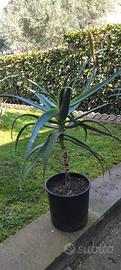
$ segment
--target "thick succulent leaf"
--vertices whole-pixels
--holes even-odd
[[[83,129],[85,134],[85,142],[87,139],[87,129],[86,128],[81,121],[79,122],[83,124],[81,125],[78,124],[78,120],[76,120],[73,116],[69,115],[69,119],[72,121],[68,123],[70,124],[65,125],[65,127],[66,129],[79,127],[80,125]]]
[[[76,104],[69,106],[69,113],[71,113],[79,107],[79,104]]]
[[[43,143],[38,145],[33,149],[32,150],[26,159],[25,162],[27,162],[30,157],[36,152],[37,152],[37,151],[42,149],[46,143]]]
[[[97,68],[94,67],[91,75],[87,81],[87,83],[85,87],[84,92],[87,92],[85,91],[89,88],[91,84],[94,80],[97,72]]]
[[[85,135],[85,141],[86,143],[88,133],[87,132],[87,128],[84,126],[81,127],[84,129]]]
[[[68,117],[69,120],[66,121],[66,123],[71,123],[71,122],[77,126],[78,126],[78,120],[74,118],[76,117],[73,116],[73,114],[69,114]]]
[[[22,190],[22,184],[23,184],[25,179],[29,173],[35,165],[37,162],[38,161],[42,159],[43,159],[43,158],[45,151],[46,147],[46,143],[39,145],[35,148],[34,148],[26,159],[24,159],[24,160],[21,167],[20,174],[20,178],[18,179],[20,179],[19,183],[20,187],[20,190]],[[26,165],[27,160],[31,157],[30,156],[34,154],[36,151],[36,154],[33,159],[26,171],[25,173],[24,173]]]
[[[90,61],[90,59],[88,59],[81,67],[76,77],[70,82],[69,87],[70,85],[73,89],[74,88],[76,84],[80,79],[81,75],[82,75],[85,68]]]
[[[87,140],[87,134],[88,136],[87,128],[84,126],[82,126],[83,131],[84,129],[85,139],[85,143]]]
[[[59,103],[58,101],[59,105],[59,109],[61,107],[65,93],[67,89],[71,89],[70,90],[72,94],[72,89],[73,91],[72,87],[68,86],[66,86],[62,88],[59,94]],[[76,107],[77,109],[77,106]],[[75,108],[75,107],[74,106],[74,108]],[[71,111],[70,112],[71,114]]]
[[[87,94],[89,98],[90,94],[92,95],[92,91],[94,94],[96,92],[107,85],[109,83],[117,77],[121,75],[121,69],[120,69],[114,73],[106,79],[94,87],[87,89],[87,91],[85,92],[86,96]]]
[[[88,123],[92,123],[97,125],[102,128],[109,134],[110,134],[111,137],[112,135],[112,134],[110,130],[102,123],[98,121],[92,119],[88,120],[89,119],[81,121],[80,122],[84,123],[82,124]]]
[[[45,96],[41,94],[40,94],[37,92],[33,90],[29,89],[29,91],[33,93],[39,100],[40,101],[44,104],[43,105],[49,109],[56,107],[56,105],[50,100]]]
[[[121,94],[119,93],[115,94],[113,94],[108,97],[110,98],[117,97],[121,97]]]
[[[49,93],[48,92],[45,88],[42,87],[37,83],[30,79],[24,77],[24,78],[33,84],[36,88],[37,89],[39,89],[41,94],[43,94],[55,100],[56,102],[56,99],[54,95]]]
[[[42,93],[47,93],[47,90],[39,85],[39,84],[32,80],[26,77],[25,78],[25,79],[33,84],[36,88],[40,89],[40,91],[44,92]]]
[[[63,101],[63,99],[65,92],[66,89],[64,87],[60,90],[58,103],[60,109],[61,106]]]
[[[71,74],[69,73],[68,73],[64,80],[63,87],[67,86],[67,82]]]
[[[121,88],[114,88],[113,91],[121,91]]]
[[[74,122],[68,124],[64,127],[67,129],[70,129],[79,127],[82,126],[80,127],[84,130],[85,136],[85,142],[87,139],[87,134],[88,136],[87,131],[87,129],[85,125],[80,125],[77,123],[72,123]]]
[[[8,93],[4,94],[0,94],[0,97],[9,97],[17,99],[29,105],[39,109],[43,111],[47,111],[49,109],[47,107],[40,105],[40,104],[33,101],[29,99],[28,99],[18,96],[11,94],[6,94]]]
[[[102,135],[106,135],[107,136],[112,137],[114,136],[110,133],[112,132],[106,132],[93,126],[91,126],[87,124],[86,125],[84,121],[83,126],[85,126],[86,129],[87,127],[87,129],[98,133]],[[81,124],[81,126],[82,126],[82,125]]]
[[[75,128],[79,125],[78,124],[71,122],[68,123],[70,124],[65,125],[66,130],[67,129]]]
[[[89,97],[93,94],[97,92],[104,87],[113,80],[120,75],[121,75],[121,69],[119,70],[109,77],[108,78],[97,85],[91,88],[88,88],[85,92],[80,94],[78,97],[74,98],[71,104],[71,106],[74,105],[78,104],[79,105],[81,101],[82,101]]]
[[[93,61],[93,66],[96,66],[97,65],[97,61],[95,49],[93,37],[92,31],[88,31],[88,36],[89,44],[90,54]]]
[[[84,120],[84,123],[94,123],[100,126],[101,127],[103,127],[106,132],[105,136],[106,135],[107,135],[121,142],[121,139],[118,137],[112,134],[111,132],[106,126],[99,122],[95,120]]]
[[[33,159],[31,163],[26,172],[28,172],[25,174],[28,174],[31,170],[35,164],[38,160],[43,158],[43,154],[44,155],[48,140],[49,140],[50,134],[49,135],[46,142],[41,144],[37,145],[24,160],[21,168],[21,175],[23,175],[24,170],[26,166],[26,162],[28,161],[31,156],[33,156],[34,153],[36,153],[36,154]]]
[[[53,124],[57,124],[58,125],[59,124],[58,121],[54,120],[49,120],[48,122]]]
[[[49,134],[49,135],[46,142],[43,144],[41,144],[34,148],[30,153],[24,160],[23,164],[22,165],[20,175],[21,173],[20,183],[20,187],[22,187],[22,182],[26,177],[35,165],[38,162],[36,161],[42,160],[44,163],[43,171],[43,175],[45,174],[45,170],[49,159],[52,153],[54,145],[56,144],[57,140],[61,133],[59,132],[55,132],[51,134]],[[36,153],[31,163],[25,173],[25,175],[24,177],[24,172],[27,160],[31,157],[34,153]]]
[[[49,128],[54,129],[58,129],[59,127],[59,126],[47,123],[48,124],[46,124],[43,126]]]
[[[21,118],[22,117],[26,117],[27,116],[32,117],[38,119],[39,117],[39,116],[32,114],[24,114],[17,116],[14,120],[12,124],[11,131],[11,137],[13,140],[13,130],[17,120]]]
[[[41,115],[39,119],[36,123],[34,128],[30,139],[27,146],[26,155],[26,159],[30,153],[32,149],[32,147],[36,138],[38,134],[38,133],[43,126],[52,118],[57,115],[57,109],[53,108],[55,109],[52,109],[48,111]]]
[[[90,113],[98,111],[103,108],[109,105],[111,105],[111,103],[106,103],[102,105],[101,105],[90,110],[83,113],[79,116],[76,116],[75,119],[79,119],[84,117],[90,114]]]
[[[84,127],[84,125],[87,130],[88,130],[88,129],[96,132],[102,134],[100,135],[105,135],[113,138],[121,142],[121,139],[111,133],[111,131],[103,124],[95,120],[82,120],[84,121],[79,121],[77,122],[79,126]],[[88,125],[87,123],[92,123],[98,125],[99,127],[104,129],[104,132],[103,130],[93,126]]]
[[[115,136],[109,132],[106,132],[93,126],[92,126],[85,124],[84,123],[84,127],[88,130],[90,130],[98,133],[99,134],[113,138],[121,142],[121,139]]]
[[[73,121],[72,122],[76,124],[77,123],[77,119],[75,118],[73,114],[69,114],[68,117],[68,119],[71,119],[67,122]]]
[[[57,141],[59,137],[61,133],[62,134],[61,132],[57,131],[56,131],[50,135],[45,151],[44,157],[43,161],[44,161],[43,173],[43,177],[44,177],[46,168],[49,160],[52,154],[53,150],[54,147],[57,142]]]
[[[64,139],[68,140],[73,143],[77,145],[91,153],[100,163],[102,167],[103,172],[104,174],[104,163],[107,164],[103,157],[98,153],[93,150],[92,149],[92,148],[85,143],[71,136],[67,135],[64,134]]]
[[[33,123],[29,123],[22,127],[20,131],[18,133],[15,143],[15,152],[17,149],[18,143],[21,136],[24,130],[29,126],[35,125],[35,122],[31,122]]]
[[[66,119],[68,115],[70,102],[71,98],[71,88],[67,88],[63,98],[62,104],[59,111],[58,115],[59,119],[59,122],[64,122]]]
[[[48,109],[55,108],[56,106],[53,102],[43,95],[36,92],[35,91],[35,96],[39,98],[46,107],[48,107]]]

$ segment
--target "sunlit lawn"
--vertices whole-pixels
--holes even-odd
[[[18,120],[14,134],[14,140],[11,139],[10,129],[13,119],[18,115],[26,111],[17,111],[13,109],[9,109],[1,119],[0,136],[0,241],[2,241],[22,227],[47,211],[48,207],[47,198],[43,187],[44,183],[42,177],[42,163],[38,163],[26,180],[24,188],[22,192],[19,191],[19,170],[23,157],[27,140],[27,138],[30,134],[31,129],[29,128],[22,138],[16,155],[14,151],[14,143],[17,132],[24,124],[28,122],[25,118]],[[67,143],[67,147],[69,150],[70,170],[87,174],[92,179],[94,179],[102,173],[100,164],[88,153],[71,144]],[[87,141],[93,148],[95,150],[102,154],[108,163],[109,167],[111,167],[121,161],[121,144],[118,142],[111,139],[94,134],[90,131],[90,135]],[[63,170],[59,145],[57,145],[48,166],[48,170],[46,174],[46,178]],[[121,137],[121,126],[119,125],[110,124],[108,126],[114,134]],[[76,137],[76,138],[84,140],[84,133],[80,130],[73,130],[68,132]],[[43,129],[38,139],[43,142],[50,130],[47,129]]]

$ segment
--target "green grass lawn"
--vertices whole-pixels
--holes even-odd
[[[18,120],[14,133],[13,139],[12,141],[10,131],[12,122],[18,114],[25,113],[25,111],[10,109],[3,115],[0,121],[0,192],[0,241],[4,240],[9,236],[48,210],[47,197],[43,187],[44,183],[42,177],[42,164],[40,161],[27,178],[24,188],[22,192],[19,191],[19,169],[24,155],[25,147],[27,143],[27,137],[29,137],[31,129],[29,128],[21,139],[18,150],[17,155],[15,154],[14,149],[15,139],[18,131],[24,124],[28,122],[26,119],[22,119]],[[67,147],[69,149],[70,170],[83,173],[87,175],[92,179],[93,179],[102,174],[101,165],[88,153],[83,151],[74,145],[67,143]],[[97,135],[91,132],[87,142],[106,159],[110,168],[121,160],[121,145],[120,143],[109,138]],[[56,173],[63,171],[63,167],[59,145],[57,145],[53,154],[53,158],[49,162],[46,178]],[[121,125],[107,124],[108,128],[117,136],[121,137]],[[76,136],[76,138],[84,140],[84,134],[82,130],[71,130],[69,133]],[[43,129],[38,138],[42,143],[48,134],[49,129]]]

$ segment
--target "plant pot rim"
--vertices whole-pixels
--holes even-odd
[[[82,195],[88,191],[91,187],[91,183],[88,177],[89,176],[87,176],[83,174],[74,172],[70,172],[71,176],[73,174],[77,175],[84,176],[88,182],[88,186],[84,191],[77,194],[67,195],[55,194],[54,192],[50,191],[48,187],[47,186],[48,182],[51,181],[52,178],[57,177],[62,174],[66,174],[63,172],[56,174],[48,178],[45,183],[45,190],[49,193],[56,197],[70,198],[79,197],[77,196]]]

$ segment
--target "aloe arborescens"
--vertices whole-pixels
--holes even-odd
[[[68,77],[59,93],[59,98],[57,99],[54,95],[50,94],[46,90],[41,88],[36,82],[29,80],[32,84],[37,90],[32,90],[33,94],[38,100],[38,102],[18,96],[6,93],[1,95],[0,96],[4,97],[8,97],[15,98],[19,100],[40,110],[40,115],[26,114],[20,116],[16,118],[13,124],[12,129],[13,129],[17,119],[24,116],[28,117],[29,116],[33,117],[33,122],[31,122],[22,127],[18,134],[16,141],[16,147],[23,131],[29,126],[33,126],[32,133],[27,146],[26,152],[21,171],[21,176],[22,176],[25,168],[26,163],[30,156],[33,156],[33,159],[29,167],[26,172],[27,174],[31,170],[38,160],[42,159],[44,163],[44,174],[49,158],[50,158],[55,144],[59,142],[63,153],[64,166],[65,174],[65,183],[69,189],[70,188],[69,165],[67,151],[65,147],[65,142],[68,141],[75,144],[79,147],[84,149],[88,151],[98,159],[103,167],[103,161],[102,157],[91,148],[87,143],[77,139],[74,137],[66,134],[66,130],[72,128],[78,127],[82,128],[87,136],[88,129],[110,137],[114,137],[108,129],[103,125],[93,120],[88,120],[84,117],[89,115],[92,111],[95,112],[104,107],[108,105],[108,102],[92,109],[88,110],[77,117],[72,113],[80,106],[81,106],[81,102],[90,97],[94,94],[98,92],[110,82],[121,74],[121,70],[119,70],[105,80],[101,82],[95,86],[91,86],[92,82],[94,79],[97,70],[93,67],[93,73],[84,89],[80,89],[80,93],[78,96],[71,100],[72,94],[77,81],[80,79],[81,74],[84,70],[86,64],[84,64],[75,78],[68,83]],[[42,144],[40,143],[37,147],[33,147],[38,134],[42,127],[45,126],[51,128],[50,132],[46,141]],[[23,177],[21,179],[21,185]]]

